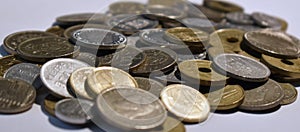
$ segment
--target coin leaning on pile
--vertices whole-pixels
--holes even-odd
[[[285,32],[289,24],[281,18],[260,12],[246,13],[243,7],[227,1],[211,0],[204,0],[203,5],[180,0],[149,0],[147,4],[135,2],[117,2],[110,5],[107,13],[78,13],[65,15],[57,17],[53,25],[45,31],[23,31],[10,34],[4,39],[3,48],[10,55],[0,58],[0,86],[0,113],[13,114],[27,111],[33,106],[35,98],[39,96],[37,90],[47,88],[47,95],[44,99],[42,107],[48,114],[66,123],[74,125],[85,125],[91,122],[107,131],[142,131],[165,132],[186,132],[184,123],[201,123],[208,119],[212,112],[238,110],[252,113],[273,110],[282,105],[287,105],[296,101],[298,93],[293,83],[300,82],[300,62],[299,58],[300,48],[300,40]]]

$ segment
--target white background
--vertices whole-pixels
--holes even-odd
[[[103,11],[112,0],[32,0],[2,0],[0,4],[0,38],[2,41],[9,34],[17,31],[28,30],[44,30],[51,26],[57,16],[65,14],[83,12],[98,12]],[[230,132],[279,132],[287,131],[292,132],[298,132],[300,129],[299,122],[300,124],[300,102],[296,100],[296,103],[287,106],[283,106],[278,110],[274,112],[266,114],[253,114],[238,112],[227,114],[211,114],[211,117],[204,123],[186,126],[188,132],[217,132],[221,131]],[[89,131],[96,131],[99,129],[89,128],[75,128],[65,124],[57,120],[50,118],[43,113],[39,105],[35,104],[33,108],[27,112],[15,115],[0,115],[0,130],[1,132],[38,131],[49,132],[72,131],[88,132]],[[243,6],[249,14],[254,11],[260,11],[278,16],[285,19],[290,23],[288,32],[299,38],[300,36],[300,22],[299,7],[300,3],[296,0],[231,0]],[[195,2],[203,2],[200,0],[195,0]]]

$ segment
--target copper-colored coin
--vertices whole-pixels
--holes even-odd
[[[0,58],[0,77],[4,77],[3,76],[8,69],[12,66],[23,62],[15,56],[14,55],[10,55],[8,56],[7,56]]]
[[[109,13],[113,14],[111,15],[126,14],[142,14],[145,10],[145,5],[141,3],[135,2],[131,2],[125,1],[127,2],[117,2],[110,5],[109,6]]]
[[[207,7],[218,11],[227,13],[232,12],[242,12],[244,11],[243,7],[240,6],[234,3],[228,2],[229,1],[217,0],[204,0],[204,4],[203,2],[204,6],[206,6]]]
[[[67,38],[71,38],[74,32],[80,29],[87,28],[92,28],[107,29],[112,29],[108,26],[99,24],[82,24],[80,25],[76,25],[68,28],[63,32],[63,36]]]
[[[54,34],[60,37],[64,37],[64,35],[65,29],[62,28],[58,26],[54,26],[49,28],[45,31],[53,34]]]
[[[57,102],[61,100],[61,99],[58,98],[50,94],[49,94],[45,97],[43,106],[44,108],[50,115],[55,117],[55,106]]]
[[[289,83],[279,83],[279,84],[282,88],[284,91],[284,96],[282,102],[281,100],[281,105],[285,105],[290,104],[296,101],[298,95],[298,91],[297,90],[294,86]]]

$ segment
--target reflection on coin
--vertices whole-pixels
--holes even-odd
[[[72,97],[67,90],[67,82],[71,73],[72,73],[76,70],[83,67],[89,67],[89,65],[83,62],[77,60],[71,59],[62,58],[60,59],[56,59],[49,61],[42,66],[41,71],[41,75],[40,73],[41,79],[42,81],[47,88],[55,95],[59,97]]]
[[[284,92],[284,96],[282,102],[281,100],[281,105],[285,105],[290,104],[296,101],[298,94],[298,92],[296,88],[292,85],[288,83],[279,83],[279,84],[282,88]]]
[[[280,21],[275,17],[269,15],[261,12],[254,12],[253,14],[252,12],[252,17],[256,24],[262,26],[262,27],[266,27],[278,30],[281,30],[282,27],[280,26],[282,26]]]
[[[226,19],[232,23],[239,24],[251,25],[255,23],[254,22],[249,14],[248,14],[241,12],[234,12],[226,14]]]
[[[245,10],[240,6],[238,5],[227,1],[217,0],[204,0],[203,4],[207,7],[218,11],[227,13],[232,12],[242,12]]]
[[[94,28],[105,29],[109,29],[107,30],[112,29],[108,26],[99,24],[83,24],[81,25],[76,25],[68,28],[63,32],[63,36],[69,39],[71,38],[74,32],[80,29],[87,28]]]
[[[87,114],[85,110],[90,110],[93,105],[94,105],[93,102],[86,100],[78,99],[72,98],[74,99],[65,99],[60,101],[55,104],[55,114],[57,118],[67,123],[71,124],[82,125],[88,123],[88,122],[90,119]]]
[[[54,34],[60,37],[64,37],[64,35],[63,35],[65,31],[66,30],[58,26],[54,26],[49,28],[45,31],[53,34]]]
[[[58,98],[50,94],[49,94],[45,97],[43,106],[47,113],[48,112],[50,115],[55,116],[55,106],[57,102],[61,100],[61,99]]]
[[[207,119],[210,111],[210,108],[209,103],[205,96],[198,91],[191,87],[179,84],[173,84],[175,85],[170,85],[166,87],[165,88],[162,92],[160,97],[162,101],[168,110],[170,112],[182,119],[185,122],[192,123],[201,122]]]
[[[97,66],[98,64],[97,56],[93,54],[85,52],[80,52],[79,55],[74,58],[75,59],[86,63],[92,66]]]
[[[151,132],[185,132],[186,130],[186,129],[183,123],[180,123],[182,122],[172,117],[168,116],[165,122],[163,122],[165,123],[161,125],[161,127],[154,128],[153,130],[148,130]]]
[[[131,2],[128,1],[124,2],[116,2],[110,5],[109,6],[109,11],[112,15],[125,14],[140,14],[144,12],[145,10],[145,6],[141,3],[135,2]]]
[[[40,88],[42,84],[40,78],[40,67],[34,64],[28,63],[22,63],[13,66],[8,69],[4,75],[4,78],[13,79],[19,79],[24,81],[32,85],[36,88]]]
[[[0,58],[0,77],[4,77],[3,76],[8,69],[14,65],[21,63],[23,62],[15,56],[14,55],[10,55],[8,56],[7,56]]]
[[[128,87],[120,87],[118,88],[114,88],[105,90],[97,97],[96,102],[96,107],[98,110],[102,119],[104,119],[109,123],[115,126],[128,131],[133,130],[139,130],[150,129],[158,126],[164,123],[167,117],[167,112],[164,107],[161,101],[154,95],[146,91],[139,89]]]
[[[70,14],[61,16],[56,18],[56,22],[59,26],[64,27],[70,27],[76,25],[89,23],[102,24],[104,23],[107,17],[103,14],[97,13],[79,13],[77,14]]]
[[[139,88],[147,91],[153,94],[158,97],[159,97],[161,92],[164,88],[165,86],[159,82],[149,78],[135,77],[134,77],[136,81],[138,84]]]
[[[236,54],[221,54],[214,58],[213,63],[214,68],[218,71],[223,74],[227,73],[227,75],[231,77],[236,79],[241,80],[252,82],[262,82],[266,81],[269,77],[271,73],[268,67],[267,67],[263,64],[251,58]]]
[[[280,85],[276,82],[273,80],[269,79],[267,82],[259,86],[250,87],[252,86],[247,86],[251,88],[246,88],[246,90],[244,86],[245,92],[245,97],[244,101],[240,106],[239,108],[244,110],[253,111],[258,111],[267,110],[275,107],[279,105],[281,102],[284,96],[284,92]]]
[[[5,113],[10,114],[23,112],[31,108],[35,100],[36,95],[36,91],[34,87],[24,81],[12,79],[4,79],[0,78],[0,88],[1,86],[0,93],[0,113]]]

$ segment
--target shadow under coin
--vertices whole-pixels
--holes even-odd
[[[59,128],[71,130],[75,130],[82,129],[86,128],[86,125],[73,125],[65,123],[56,118],[52,116],[48,116],[50,117],[48,119],[51,124]]]
[[[9,53],[5,51],[4,46],[3,48],[3,43],[0,47],[0,55],[5,56],[9,55]]]

